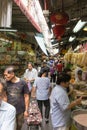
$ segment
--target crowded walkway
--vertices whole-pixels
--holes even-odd
[[[32,122],[34,119],[34,115],[35,117],[37,116],[33,113],[35,110],[37,115],[37,108],[33,109],[32,107],[30,111],[31,98],[32,99],[33,98],[36,100],[39,111],[39,112],[41,115],[42,121],[40,124],[39,130],[76,130],[72,128],[71,129],[72,124],[71,117],[71,109],[77,105],[79,105],[81,102],[82,98],[75,99],[71,101],[70,100],[67,91],[67,87],[69,87],[70,79],[71,81],[71,76],[70,69],[68,69],[62,68],[60,73],[57,67],[58,63],[56,64],[54,64],[54,63],[49,66],[45,63],[45,67],[44,65],[38,73],[37,68],[34,68],[33,64],[29,62],[26,71],[25,69],[24,77],[21,78],[21,79],[15,75],[16,71],[14,66],[9,66],[5,69],[4,73],[4,77],[7,84],[5,91],[6,91],[5,96],[3,100],[8,102],[10,104],[16,108],[16,116],[15,114],[16,121],[16,125],[13,127],[16,128],[17,125],[17,129],[13,129],[14,130],[31,130],[30,124],[28,124],[28,120],[30,117]],[[56,76],[55,80],[51,78],[52,74],[56,74]],[[32,130],[36,130],[39,128],[37,127],[32,127]],[[29,112],[32,110],[32,114],[31,116]],[[52,70],[52,65],[54,69],[55,68],[53,72]],[[33,106],[35,105],[34,103]],[[32,119],[31,117],[32,115]]]

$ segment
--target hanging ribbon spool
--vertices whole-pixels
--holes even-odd
[[[63,35],[65,32],[65,26],[61,25],[56,25],[53,29],[54,34],[56,38],[63,36]]]
[[[21,37],[24,41],[26,39],[26,35],[24,34],[22,34]]]
[[[62,25],[68,24],[67,23],[69,19],[69,17],[67,13],[63,12],[60,12],[52,14],[50,18],[52,23]]]
[[[68,14],[64,11],[64,0],[60,0],[62,1],[61,5],[62,3],[62,11],[60,12],[55,12],[55,13],[51,15],[51,22],[55,23],[53,24],[66,25],[69,19],[69,18]]]
[[[58,41],[61,41],[61,36],[59,36],[57,37]]]

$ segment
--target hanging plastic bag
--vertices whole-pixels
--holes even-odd
[[[31,84],[32,83],[28,82],[28,88],[30,93],[32,88],[31,85]]]

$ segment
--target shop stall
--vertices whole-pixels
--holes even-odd
[[[22,76],[27,66],[27,63],[30,61],[34,63],[36,62],[36,56],[35,51],[36,50],[32,49],[32,45],[28,43],[23,42],[25,41],[21,42],[21,38],[20,40],[18,39],[12,39],[12,38],[8,36],[3,34],[3,36],[1,33],[0,38],[0,75],[2,75],[4,70],[7,67],[5,66],[14,65],[16,67],[17,71],[17,75]]]

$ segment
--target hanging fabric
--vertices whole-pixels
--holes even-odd
[[[2,0],[4,1],[0,1],[0,27],[6,27],[4,28],[8,27],[7,28],[11,27],[12,19],[12,0]]]

